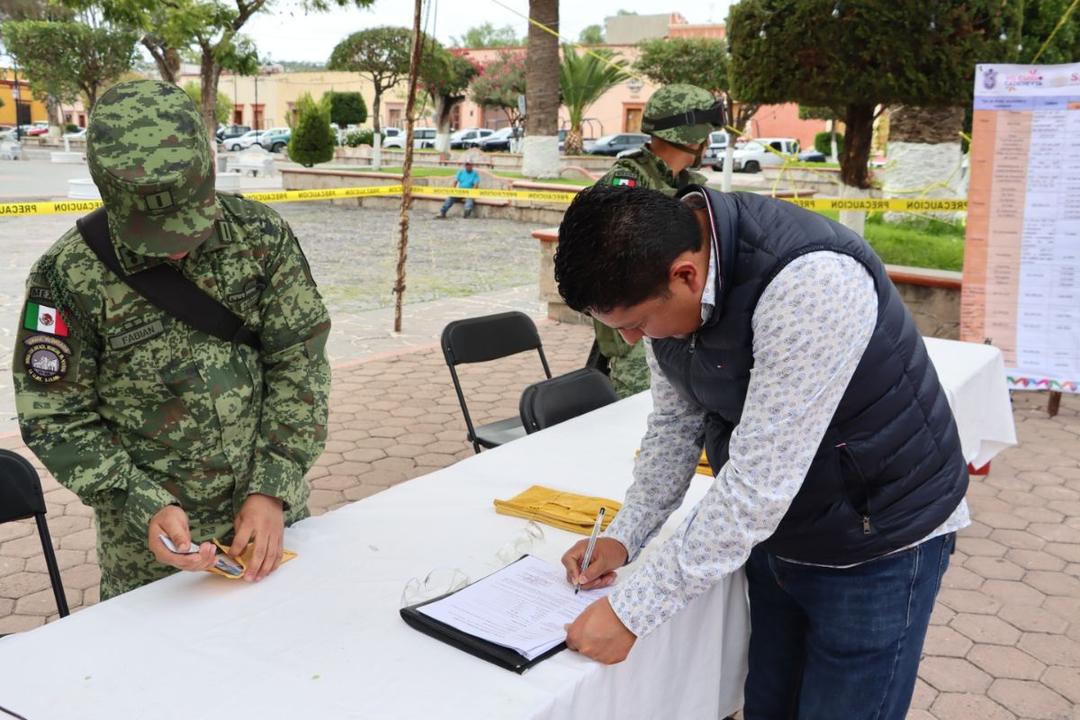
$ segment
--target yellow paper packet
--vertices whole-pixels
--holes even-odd
[[[228,555],[229,547],[216,539],[211,540],[226,557],[226,562],[222,563],[219,555],[219,562],[225,566],[232,565],[239,566],[241,572],[234,574],[226,571],[216,565],[209,568],[208,572],[233,580],[240,579],[243,575],[252,559],[254,548],[254,543],[249,544],[239,558],[233,558]],[[287,550],[282,551],[281,565],[297,557],[297,553]]]
[[[562,529],[585,535],[590,534],[600,508],[605,506],[606,512],[601,527],[606,528],[621,507],[621,503],[605,498],[595,497],[560,491],[539,485],[535,485],[508,500],[493,500],[497,513],[528,519]]]

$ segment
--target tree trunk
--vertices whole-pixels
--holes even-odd
[[[402,329],[402,315],[403,295],[406,287],[405,280],[405,266],[407,255],[409,220],[409,209],[412,197],[412,180],[411,169],[413,157],[414,111],[420,63],[422,40],[420,19],[421,15],[422,0],[415,0],[414,11],[413,36],[406,106],[406,134],[405,149],[402,172],[403,178],[402,199],[400,213],[400,233],[396,279],[394,288],[395,300],[394,331],[400,333]]]
[[[926,107],[900,106],[890,111],[887,153],[889,162],[884,173],[883,188],[885,196],[914,199],[925,198],[953,198],[966,196],[965,179],[962,172],[963,157],[959,134],[963,126],[964,112],[963,107]],[[909,213],[890,212],[885,214],[885,220],[891,222],[934,219],[947,222],[958,222],[963,214],[952,212],[913,215]]]
[[[200,67],[200,111],[212,140],[212,147],[216,146],[215,134],[217,129],[216,106],[218,83],[222,68],[214,59],[212,49],[204,46]]]
[[[531,23],[528,33],[526,76],[526,133],[523,148],[522,173],[534,178],[559,177],[558,139],[557,135],[560,101],[560,75],[559,40],[557,36]],[[529,0],[530,19],[558,33],[559,17],[558,0]]]
[[[451,112],[454,103],[446,96],[440,95],[434,99],[434,114],[437,122],[436,131],[435,149],[440,155],[440,159],[446,160],[449,156],[449,143]]]
[[[874,112],[875,106],[871,104],[853,104],[847,106],[845,114],[846,135],[844,141],[844,147],[840,157],[841,171],[841,179],[844,184],[859,189],[868,189],[870,185],[868,166],[873,129]]]
[[[582,131],[580,123],[571,127],[567,133],[564,144],[564,153],[567,155],[583,155],[583,146]]]
[[[54,135],[52,131],[53,128],[58,128],[60,132],[55,135],[62,135],[64,130],[64,125],[61,106],[60,102],[53,95],[46,95],[46,102],[47,112],[50,128],[50,136]]]
[[[900,106],[891,110],[889,116],[889,142],[900,142],[934,144],[960,142],[959,133],[963,128],[964,108],[959,106],[933,107]]]
[[[372,117],[373,121],[373,140],[372,169],[376,171],[380,170],[381,166],[381,150],[382,146],[380,113],[382,88],[379,84],[375,84],[372,107],[373,111]]]
[[[177,85],[181,62],[179,51],[165,45],[152,35],[146,35],[141,39],[141,43],[147,49],[154,61],[162,81]]]

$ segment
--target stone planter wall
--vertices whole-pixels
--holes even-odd
[[[439,154],[432,152],[414,152],[413,163],[419,167],[441,167],[462,165],[467,158],[472,159],[478,167],[511,172],[521,172],[522,155],[498,152],[494,153],[482,152],[476,149],[450,151],[448,160],[442,160]],[[581,168],[597,176],[603,175],[611,166],[616,158],[603,156],[561,156],[560,161],[563,174],[570,168]],[[340,147],[336,150],[334,162],[340,164],[355,164],[361,166],[369,166],[373,152],[371,146],[359,146],[355,148]],[[404,150],[383,148],[381,152],[383,165],[392,167],[401,165],[404,160]]]
[[[300,190],[401,184],[401,176],[357,170],[325,170],[314,168],[282,168],[283,187],[287,190]],[[535,225],[557,225],[561,220],[566,204],[527,200],[500,200],[479,198],[476,204],[476,217],[508,219]],[[443,197],[423,197],[424,187],[453,185],[453,177],[415,178],[413,206],[417,211],[436,213],[444,201]],[[511,189],[535,189],[565,191],[573,191],[579,188],[566,185],[535,183],[498,177],[482,170],[482,186],[488,188]],[[396,209],[400,207],[400,196],[383,196],[377,197],[337,199],[330,202],[351,204],[382,209]]]

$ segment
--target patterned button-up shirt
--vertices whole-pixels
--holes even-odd
[[[752,319],[754,364],[741,420],[730,438],[729,458],[706,494],[676,530],[609,598],[619,619],[638,637],[648,634],[708,588],[743,565],[754,546],[772,535],[800,488],[817,449],[877,324],[877,296],[871,274],[850,256],[824,251],[807,254],[790,263],[772,280],[760,298]],[[652,378],[653,408],[624,505],[604,535],[622,541],[632,561],[682,501],[700,456],[705,410],[680,395],[659,368],[649,344],[647,348]],[[961,528],[969,523],[966,504],[962,502],[946,523],[926,539]]]

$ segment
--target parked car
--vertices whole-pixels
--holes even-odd
[[[702,163],[707,165],[711,165],[714,170],[718,170],[722,169],[722,161],[725,155],[729,141],[729,134],[725,131],[716,131],[709,134],[708,144],[703,155]]]
[[[225,140],[242,136],[251,130],[250,126],[242,125],[228,125],[219,127],[215,134],[217,141],[222,144]]]
[[[450,149],[463,149],[477,147],[481,140],[491,135],[496,131],[486,128],[468,128],[461,129],[451,134],[450,139]]]
[[[427,127],[416,127],[414,131],[413,145],[414,149],[434,148],[435,144],[436,129]],[[405,129],[393,128],[386,128],[383,130],[384,138],[381,147],[388,148],[404,149],[406,133]]]
[[[782,165],[786,157],[799,154],[799,141],[793,138],[758,138],[736,148],[733,154],[733,170],[754,173],[760,171],[762,167]],[[723,169],[723,160],[721,159],[717,169]]]
[[[227,139],[222,142],[223,148],[227,151],[238,151],[250,147],[257,142],[257,136],[265,133],[265,130],[251,130],[241,136]]]
[[[49,130],[49,126],[47,122],[38,121],[31,124],[21,126],[22,134],[26,136],[39,136],[47,134]]]
[[[640,148],[648,139],[648,135],[640,133],[621,133],[600,137],[586,149],[587,154],[614,156],[626,151]]]
[[[514,129],[511,127],[507,127],[498,130],[480,141],[479,148],[485,152],[496,152],[494,151],[509,152],[511,149],[511,144],[514,139]]]
[[[87,131],[85,127],[70,132],[64,133],[63,138],[70,140],[85,140]]]
[[[382,129],[383,140],[381,146],[387,148],[394,148],[403,149],[405,140],[405,130],[398,128],[391,127]]]
[[[262,132],[259,136],[257,141],[260,146],[269,151],[275,153],[283,151],[287,146],[291,137],[291,129],[287,128],[273,128]]]
[[[827,156],[816,149],[811,149],[799,153],[797,157],[800,162],[827,162]]]

